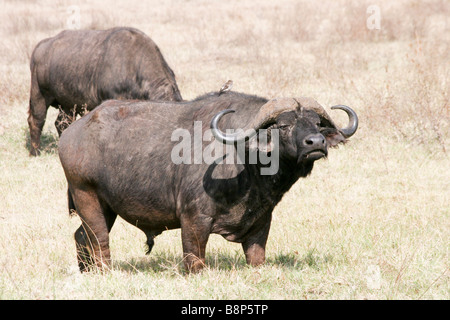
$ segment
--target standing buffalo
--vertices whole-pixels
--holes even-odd
[[[131,28],[120,27],[102,31],[87,30],[71,31],[63,31],[54,37],[45,39],[38,43],[32,54],[30,66],[31,72],[31,87],[28,122],[30,130],[31,145],[30,154],[36,156],[39,152],[41,131],[44,125],[48,107],[52,106],[60,110],[55,125],[60,136],[66,127],[72,123],[76,115],[81,113],[85,110],[91,110],[105,100],[112,99],[133,99],[178,101],[182,100],[174,75],[155,43],[141,31]]]
[[[209,94],[192,101],[179,103],[157,102],[107,101],[64,131],[59,141],[59,155],[69,186],[69,210],[75,209],[83,222],[75,234],[80,271],[88,270],[90,266],[107,267],[110,262],[109,233],[118,215],[145,232],[150,253],[156,236],[165,230],[181,227],[181,233],[185,267],[194,272],[201,269],[205,262],[205,249],[209,235],[215,232],[230,241],[242,243],[247,262],[254,266],[265,262],[265,247],[271,222],[272,211],[282,197],[300,177],[306,177],[312,170],[314,161],[327,156],[328,148],[343,142],[356,132],[358,121],[355,111],[345,106],[332,107],[343,110],[350,116],[347,128],[339,129],[321,106],[311,98],[275,99],[271,100],[230,91],[224,94]],[[209,144],[235,150],[241,148],[248,159],[253,149],[258,148],[261,157],[275,151],[269,144],[275,144],[278,151],[278,169],[271,174],[263,175],[260,170],[268,166],[260,160],[228,163],[223,155],[216,155],[216,161],[209,164],[202,161],[192,162],[190,152],[182,162],[174,161],[174,155],[178,154],[180,142],[178,133],[188,132],[194,136],[193,157],[206,151],[206,147],[195,137],[200,131],[200,139],[205,139],[210,124],[214,138]],[[267,144],[252,144],[250,140],[257,139],[265,128]],[[228,133],[223,130],[243,128],[242,132]],[[252,137],[245,134],[250,131],[258,134]],[[278,142],[274,138],[276,132]]]

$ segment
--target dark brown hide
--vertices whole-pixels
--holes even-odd
[[[52,106],[60,110],[55,124],[59,134],[72,123],[76,115],[89,111],[99,105],[102,101],[110,99],[129,99],[152,100],[181,101],[181,96],[175,80],[175,75],[168,65],[155,43],[141,31],[131,28],[120,27],[102,31],[87,30],[69,31],[63,31],[54,37],[45,39],[38,43],[32,54],[30,66],[31,72],[31,85],[28,124],[29,124],[31,141],[30,154],[35,155],[39,154],[41,132],[45,121],[48,107]]]
[[[228,155],[217,156],[217,162],[209,163],[174,164],[171,152],[180,141],[173,141],[172,134],[178,129],[186,129],[193,136],[196,121],[201,121],[202,135],[214,116],[224,109],[236,110],[234,114],[226,115],[220,123],[221,130],[244,128],[269,101],[263,98],[232,92],[220,95],[216,94],[206,95],[191,102],[175,103],[108,101],[74,123],[62,134],[59,144],[59,153],[69,186],[69,202],[81,218],[82,224],[75,234],[80,270],[86,270],[93,264],[102,267],[110,261],[109,234],[117,215],[145,232],[150,252],[154,242],[154,237],[167,229],[181,228],[181,233],[185,265],[188,270],[197,271],[204,266],[206,244],[211,233],[221,234],[227,240],[242,243],[248,264],[259,265],[265,261],[265,247],[269,232],[273,209],[285,193],[301,177],[306,177],[312,170],[314,161],[327,155],[328,148],[346,140],[337,128],[324,120],[323,115],[301,106],[278,114],[265,129],[279,131],[279,170],[272,175],[261,175],[262,162],[238,164],[222,162]],[[203,144],[192,152],[205,151],[207,144]],[[215,139],[214,144],[225,146]],[[251,148],[245,147],[246,152],[250,152]]]

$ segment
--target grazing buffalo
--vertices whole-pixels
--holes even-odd
[[[76,116],[99,105],[102,101],[110,99],[131,99],[177,101],[182,100],[174,75],[155,43],[141,31],[131,28],[119,27],[102,31],[87,30],[69,31],[63,31],[54,37],[45,39],[38,43],[32,54],[30,66],[31,72],[31,85],[28,124],[30,129],[31,146],[30,154],[35,156],[39,154],[41,132],[44,125],[48,107],[52,106],[60,110],[55,125],[60,136],[67,126],[71,124]]]
[[[108,101],[74,123],[62,134],[59,144],[59,155],[69,186],[69,210],[75,209],[83,223],[75,234],[80,271],[89,270],[89,266],[107,267],[110,261],[109,235],[117,214],[146,233],[149,253],[154,243],[154,237],[168,229],[180,228],[186,269],[195,272],[204,266],[206,244],[211,233],[219,234],[229,241],[241,243],[248,263],[255,266],[265,262],[265,247],[271,222],[272,211],[282,197],[300,177],[306,177],[312,170],[314,161],[327,156],[328,148],[344,142],[355,133],[358,123],[356,113],[346,105],[332,107],[343,110],[349,115],[349,124],[343,129],[338,128],[322,107],[312,98],[285,98],[268,100],[263,98],[230,91],[222,94],[215,93],[206,95],[189,102]],[[240,150],[248,160],[257,149],[257,157],[250,161],[226,161],[230,151]],[[261,171],[270,165],[262,160],[276,153],[278,164],[275,171],[263,175]],[[227,153],[216,154],[210,148],[224,147]],[[208,163],[206,155],[215,159]],[[243,129],[230,133],[228,129]],[[184,147],[192,145],[192,149]]]

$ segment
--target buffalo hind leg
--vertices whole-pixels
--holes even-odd
[[[81,272],[90,271],[91,267],[95,265],[95,261],[92,257],[90,252],[93,250],[89,250],[89,245],[90,241],[87,237],[86,233],[85,228],[82,224],[75,233],[74,237],[75,237],[77,257],[79,268]]]
[[[38,156],[40,153],[40,141],[42,130],[44,126],[46,118],[48,106],[46,104],[45,98],[39,93],[33,95],[33,89],[32,91],[29,104],[29,111],[28,122],[30,133],[30,156]]]
[[[78,216],[81,218],[82,224],[75,233],[75,238],[78,262],[80,271],[88,271],[97,268],[101,270],[109,268],[110,264],[109,233],[117,216],[106,204],[99,200],[94,191],[88,190],[71,190],[71,192]]]

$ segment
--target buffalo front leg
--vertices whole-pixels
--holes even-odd
[[[205,252],[207,243],[210,233],[210,225],[199,219],[181,219],[181,230],[184,264],[187,271],[195,273],[199,271],[205,267]]]
[[[265,261],[265,249],[270,227],[270,219],[264,223],[259,230],[248,237],[242,244],[243,249],[246,257],[246,261],[248,265],[255,266],[262,265]]]

